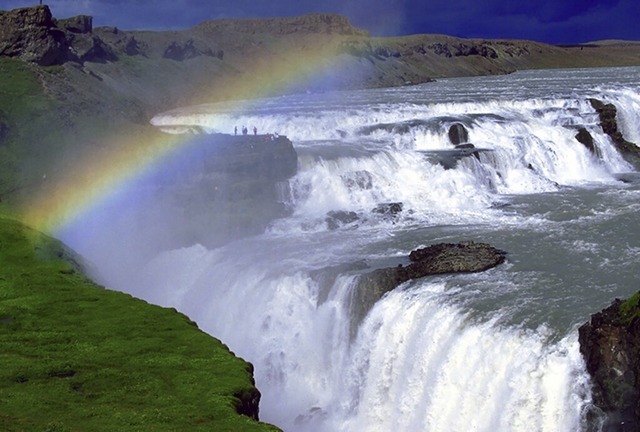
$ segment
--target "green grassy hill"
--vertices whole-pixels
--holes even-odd
[[[154,306],[125,294],[108,290],[94,284],[82,274],[78,258],[58,241],[25,226],[10,216],[0,216],[0,431],[264,431],[278,429],[241,414],[256,415],[259,393],[253,384],[251,365],[232,354],[225,345],[201,331],[185,316],[173,310]]]

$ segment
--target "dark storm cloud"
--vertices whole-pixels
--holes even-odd
[[[640,32],[634,20],[639,15],[637,0],[540,0],[536,1],[478,0],[303,0],[262,1],[250,0],[72,0],[47,0],[55,16],[61,17],[82,14],[94,15],[94,25],[113,25],[125,29],[177,29],[186,28],[208,19],[291,16],[315,12],[339,13],[348,16],[354,25],[365,28],[375,35],[393,35],[423,33],[438,33],[464,37],[529,39],[552,43],[573,43],[601,39],[627,39],[640,40]],[[35,4],[38,1],[18,0],[0,0],[0,8],[7,9]]]

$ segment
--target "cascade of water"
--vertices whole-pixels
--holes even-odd
[[[324,287],[304,272],[278,276],[262,268],[245,271],[240,278],[236,273],[242,264],[220,252],[194,248],[166,253],[148,266],[146,282],[155,289],[152,299],[179,307],[199,322],[205,330],[214,332],[255,365],[257,382],[263,393],[263,419],[278,424],[286,430],[324,431],[348,431],[427,430],[431,431],[472,430],[552,431],[580,429],[589,401],[588,382],[574,335],[549,345],[544,329],[536,332],[498,327],[495,321],[475,323],[447,302],[450,295],[443,283],[421,283],[391,292],[378,303],[363,322],[354,341],[349,342],[350,294],[355,285],[355,276],[341,276],[329,287]],[[177,280],[172,271],[177,264],[191,266]],[[210,281],[223,279],[230,274],[234,275],[228,284],[216,285]]]
[[[599,126],[597,116],[587,99],[595,92],[589,73],[579,78],[588,83],[576,94],[566,92],[566,74],[549,84],[532,71],[531,76],[491,77],[481,84],[456,81],[457,100],[440,96],[448,82],[416,87],[330,95],[291,96],[253,105],[253,110],[239,111],[218,106],[179,110],[156,117],[153,123],[168,129],[186,128],[231,134],[235,126],[257,127],[259,132],[277,132],[291,138],[299,155],[299,172],[289,180],[284,196],[292,215],[274,222],[264,235],[236,242],[214,250],[197,245],[158,254],[151,262],[119,277],[108,274],[104,282],[159,304],[176,307],[255,365],[257,384],[263,394],[260,417],[288,430],[313,431],[508,431],[549,431],[582,430],[591,395],[574,331],[558,330],[545,320],[525,329],[500,316],[511,313],[500,296],[551,296],[556,287],[539,288],[530,273],[567,271],[555,262],[542,269],[536,267],[543,259],[523,268],[521,278],[481,279],[483,285],[526,280],[519,292],[512,286],[490,301],[492,308],[474,316],[469,305],[455,300],[455,289],[440,281],[413,282],[387,294],[373,307],[351,340],[350,302],[358,271],[344,271],[327,285],[318,281],[316,271],[360,260],[370,263],[406,254],[418,244],[431,242],[424,227],[436,227],[446,238],[466,236],[470,226],[486,225],[508,237],[516,226],[524,242],[537,239],[545,228],[527,231],[526,220],[533,218],[540,224],[561,224],[566,218],[580,219],[583,208],[565,202],[568,211],[550,220],[543,204],[509,208],[513,195],[544,194],[595,184],[619,187],[614,174],[631,170]],[[635,86],[595,90],[605,100],[613,100],[618,108],[620,127],[628,141],[640,140],[640,93]],[[464,125],[471,143],[485,151],[459,159],[453,168],[443,167],[433,155],[453,148],[446,132],[456,123]],[[594,139],[595,155],[574,138],[580,128],[585,128]],[[336,228],[327,223],[328,213],[342,210],[350,219]],[[373,210],[389,203],[402,203],[402,210],[393,216]],[[101,235],[101,243],[136,235],[119,230],[117,235]],[[486,96],[502,84],[509,99]],[[469,282],[470,296],[484,295]],[[534,78],[536,91],[533,96],[527,83]],[[578,248],[582,239],[570,239]],[[91,251],[79,250],[92,260]]]

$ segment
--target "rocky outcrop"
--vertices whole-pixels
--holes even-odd
[[[400,264],[396,267],[378,269],[361,276],[354,294],[354,313],[356,322],[361,321],[373,305],[386,293],[394,289],[401,284],[410,280],[432,275],[437,275],[451,273],[464,273],[484,271],[503,263],[506,258],[506,252],[495,248],[486,243],[464,242],[462,243],[441,243],[412,251],[409,256],[410,264],[405,266]]]
[[[322,14],[318,13],[295,17],[254,19],[228,19],[207,21],[200,24],[193,29],[204,32],[228,32],[251,33],[263,33],[275,35],[299,34],[312,33],[358,36],[368,37],[368,32],[364,30],[353,27],[345,16],[333,14]]]
[[[21,8],[6,12],[0,12],[0,56],[17,57],[23,60],[45,66],[62,63],[67,59],[68,45],[64,31],[57,28],[47,5],[27,8]]]
[[[111,48],[101,39],[99,37],[88,34],[68,34],[69,48],[69,52],[66,59],[82,63],[89,61],[99,63],[103,63],[109,61],[116,61],[118,58]]]
[[[223,59],[224,53],[221,49],[214,53],[210,48],[200,47],[196,46],[193,39],[188,39],[184,42],[172,41],[164,51],[163,56],[165,58],[181,61],[203,55],[214,56],[221,60]]]
[[[68,31],[72,33],[85,34],[91,33],[93,29],[93,17],[85,15],[79,15],[74,17],[63,19],[57,20],[57,26],[62,29]]]
[[[363,40],[349,40],[344,42],[340,45],[339,52],[351,55],[357,57],[382,60],[393,57],[393,58],[397,58],[401,57],[401,53],[398,50],[391,47],[377,44],[373,44],[369,41]]]
[[[44,66],[57,65],[70,61],[82,63],[86,61],[102,62],[118,60],[113,50],[102,40],[98,36],[92,35],[92,17],[84,15],[58,20],[53,18],[47,5],[17,9],[7,12],[0,12],[0,56],[16,57],[29,62]]]
[[[597,99],[589,99],[589,101],[599,116],[601,126],[605,134],[609,135],[612,141],[618,150],[628,162],[639,168],[640,168],[640,147],[633,143],[625,140],[621,131],[619,131],[616,118],[617,116],[617,108],[611,103],[606,104]]]
[[[625,302],[616,298],[610,306],[592,316],[590,321],[579,328],[580,351],[585,359],[587,369],[592,378],[594,404],[608,416],[603,431],[640,431],[640,292]]]
[[[496,50],[487,43],[482,42],[480,43],[471,44],[463,43],[455,43],[451,44],[447,43],[436,43],[429,45],[429,48],[438,55],[446,57],[455,57],[478,56],[485,57],[493,59],[497,59],[498,57]]]

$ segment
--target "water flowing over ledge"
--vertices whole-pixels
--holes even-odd
[[[147,239],[127,226],[104,220],[101,250],[82,243],[82,226],[68,235],[75,247],[98,263],[111,284],[156,303],[175,306],[255,365],[257,385],[263,393],[261,417],[287,430],[329,431],[394,430],[462,431],[467,430],[587,430],[587,413],[593,410],[589,376],[579,350],[576,328],[615,296],[629,296],[636,288],[634,263],[640,258],[637,220],[640,186],[630,174],[623,183],[618,175],[635,171],[606,135],[590,97],[617,106],[617,127],[627,141],[639,143],[640,79],[638,68],[590,71],[536,71],[501,77],[444,80],[419,87],[293,96],[258,101],[245,111],[223,104],[186,108],[157,116],[153,122],[166,130],[186,126],[209,133],[232,133],[236,125],[288,136],[298,156],[296,174],[280,184],[279,197],[288,214],[270,223],[265,232],[213,248],[197,244],[159,252],[149,261],[132,266],[128,260]],[[483,273],[437,276],[406,282],[377,301],[352,333],[355,292],[366,270],[404,265],[408,252],[437,242],[482,241],[509,252],[507,263]],[[460,157],[450,167],[433,160],[429,152],[456,149],[448,133],[455,124],[465,128],[467,143],[485,151]],[[576,138],[582,128],[592,136],[594,152]],[[165,218],[189,209],[165,207]],[[181,216],[177,223],[189,224],[190,218]]]

